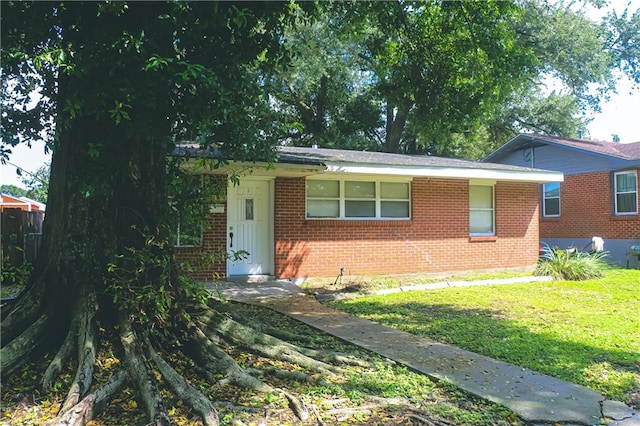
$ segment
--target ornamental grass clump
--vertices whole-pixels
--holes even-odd
[[[574,252],[567,250],[551,249],[545,253],[540,260],[534,273],[535,275],[550,276],[557,280],[567,280],[578,281],[602,277],[604,274],[604,270],[608,265],[605,259],[608,253],[604,251],[591,253],[579,252]]]

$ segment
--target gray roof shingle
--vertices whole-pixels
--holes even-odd
[[[440,167],[474,169],[506,170],[515,171],[535,171],[536,169],[492,163],[484,163],[476,161],[421,155],[410,155],[363,151],[317,148],[289,147],[279,147],[278,163],[310,164],[319,165],[327,163],[343,163],[414,167]]]
[[[435,168],[487,170],[514,172],[547,172],[539,169],[501,164],[460,159],[439,157],[424,155],[412,155],[365,151],[317,148],[280,146],[275,161],[281,164],[291,164],[315,166],[324,166],[331,164],[386,166],[404,168]],[[177,146],[174,151],[174,155],[192,158],[220,158],[220,153],[216,148],[200,149],[198,144],[184,143]]]

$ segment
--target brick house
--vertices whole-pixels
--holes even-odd
[[[605,250],[610,251],[610,258],[621,265],[638,266],[638,257],[631,252],[631,246],[640,244],[640,225],[638,187],[638,176],[640,169],[640,142],[625,144],[618,143],[527,134],[519,134],[483,160],[489,162],[510,165],[536,167],[564,172],[565,182],[545,183],[540,194],[541,209],[540,214],[540,239],[553,246],[564,247],[574,246],[580,248],[587,246],[594,235],[605,239]]]
[[[562,173],[527,168],[444,158],[313,148],[280,147],[275,165],[232,163],[224,168],[211,170],[194,158],[186,164],[192,173],[227,175],[241,171],[240,185],[229,185],[225,201],[210,207],[210,220],[197,243],[177,248],[178,258],[186,261],[204,251],[245,250],[251,254],[243,261],[210,264],[195,277],[208,280],[214,272],[229,276],[240,275],[268,275],[280,278],[335,277],[343,271],[345,275],[359,275],[450,272],[459,271],[534,268],[538,258],[539,184],[562,181]],[[191,158],[209,155],[192,147],[182,146],[177,153]]]

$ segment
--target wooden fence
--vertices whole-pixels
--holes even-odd
[[[20,266],[27,262],[33,264],[37,256],[40,245],[44,216],[44,212],[40,211],[25,211],[15,208],[5,208],[0,214],[0,221],[2,257],[3,268],[10,265]]]

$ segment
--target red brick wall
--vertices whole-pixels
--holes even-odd
[[[626,216],[615,216],[613,212],[611,172],[596,172],[591,173],[565,176],[565,180],[560,186],[560,192],[561,214],[559,218],[542,218],[540,225],[540,238],[590,238],[595,235],[599,236],[605,239],[624,239],[640,237],[640,219],[638,215]]]
[[[305,178],[277,178],[275,186],[275,275],[280,278],[326,276],[338,275],[340,268],[345,268],[345,274],[351,275],[459,271],[486,269],[530,267],[536,264],[538,252],[538,207],[539,185],[522,183],[497,183],[496,188],[496,237],[469,238],[468,182],[464,180],[416,178],[412,184],[412,219],[407,221],[366,221],[310,220],[305,219]]]
[[[189,273],[189,275],[198,280],[210,281],[226,275],[226,230],[227,226],[226,207],[225,208],[225,213],[218,213],[210,214],[207,222],[204,226],[203,233],[203,243],[201,247],[176,247],[176,257],[183,270]]]

